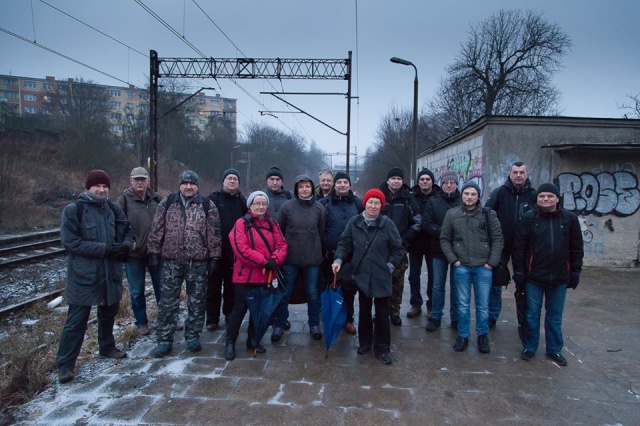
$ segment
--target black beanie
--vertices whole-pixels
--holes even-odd
[[[558,188],[555,184],[551,183],[544,183],[539,186],[537,191],[536,194],[536,198],[540,193],[545,192],[547,192],[552,193],[558,197],[559,199],[560,197],[560,193]]]
[[[337,172],[334,177],[333,182],[334,187],[336,182],[336,181],[340,179],[347,179],[351,185],[351,180],[349,175],[344,172]]]
[[[418,182],[422,175],[429,175],[433,183],[434,182],[435,184],[435,178],[433,172],[427,168],[422,168],[419,172],[417,178]]]
[[[266,175],[265,179],[269,179],[269,177],[273,176],[277,176],[281,179],[284,179],[284,176],[280,168],[276,166],[271,166],[267,172]]]
[[[232,168],[225,170],[223,173],[223,180],[226,179],[227,176],[231,174],[235,175],[238,179],[239,182],[240,180],[240,176],[238,170],[233,168]]]
[[[392,177],[399,177],[402,179],[404,179],[403,170],[397,167],[393,167],[395,168],[390,169],[387,175],[387,179],[391,178]]]

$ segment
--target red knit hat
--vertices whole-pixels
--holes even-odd
[[[97,169],[95,170],[91,170],[87,176],[85,185],[85,189],[89,189],[93,186],[99,184],[106,184],[110,189],[110,179],[107,173],[102,170]]]
[[[366,206],[367,201],[371,198],[377,198],[380,200],[381,204],[381,209],[383,209],[385,205],[385,196],[382,192],[381,190],[377,189],[373,188],[375,189],[369,189],[365,194],[363,198],[363,206]]]

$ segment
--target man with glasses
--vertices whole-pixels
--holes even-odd
[[[219,213],[222,238],[222,254],[219,267],[208,279],[206,302],[206,327],[208,331],[216,331],[219,326],[221,304],[226,324],[227,324],[234,305],[234,287],[232,281],[233,273],[234,257],[229,238],[229,234],[238,219],[247,213],[246,199],[239,190],[240,182],[239,172],[234,168],[224,170],[222,188],[213,192],[208,196],[217,208]]]

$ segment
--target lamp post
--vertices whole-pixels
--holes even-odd
[[[413,138],[411,150],[410,177],[411,186],[413,186],[416,175],[417,151],[417,136],[418,114],[418,74],[416,66],[411,62],[407,60],[396,57],[393,57],[389,60],[394,63],[413,67],[415,72],[414,85],[414,94],[413,115],[412,138]]]

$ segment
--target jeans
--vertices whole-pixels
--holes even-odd
[[[476,332],[478,336],[488,333],[488,312],[489,294],[491,289],[492,271],[483,265],[479,266],[473,266],[461,265],[454,268],[454,280],[458,298],[458,333],[459,337],[468,338],[470,333],[470,308],[471,290],[472,284],[474,293],[476,316]]]
[[[390,318],[389,313],[390,297],[380,298],[373,298],[365,296],[363,292],[359,292],[359,324],[358,328],[359,344],[361,346],[373,347],[376,354],[390,353],[390,341],[391,337],[390,328]],[[372,306],[375,306],[375,325],[372,316]]]
[[[409,258],[410,270],[409,274],[410,294],[410,306],[422,306],[423,300],[421,293],[421,281],[420,283],[423,260],[426,262],[427,270],[427,299],[426,306],[428,310],[431,310],[432,306],[433,274],[433,258],[426,251],[418,250],[409,251]]]
[[[131,302],[131,306],[134,316],[136,326],[147,325],[148,321],[146,310],[145,283],[145,274],[148,269],[152,282],[156,303],[159,303],[161,296],[161,277],[160,268],[148,268],[147,264],[149,260],[138,258],[130,257],[125,266],[126,275],[128,283]]]
[[[234,285],[232,281],[233,277],[233,256],[223,256],[220,261],[218,268],[212,276],[208,278],[206,300],[206,325],[219,324],[221,305],[222,307],[222,312],[226,319],[230,316],[234,307],[235,291]]]
[[[490,292],[489,309],[489,317],[497,321],[501,312],[502,306],[502,293],[503,287],[500,286],[492,287]],[[507,265],[511,256],[503,251],[501,255],[501,262]]]
[[[526,309],[526,328],[527,332],[523,341],[523,349],[535,352],[538,347],[540,335],[540,321],[543,296],[545,300],[545,319],[544,326],[545,330],[546,354],[555,354],[561,352],[563,345],[563,340],[561,326],[567,288],[566,284],[547,287],[527,282],[525,285]]]
[[[72,304],[68,306],[68,312],[66,321],[62,331],[59,348],[56,358],[57,367],[59,371],[71,371],[75,369],[77,357],[80,353],[85,336],[88,321],[92,306],[88,306]],[[114,321],[119,309],[119,302],[109,306],[97,306],[98,330],[98,341],[100,354],[107,354],[116,349],[115,340],[113,333]]]
[[[306,288],[308,311],[308,321],[309,327],[319,326],[320,320],[319,316],[320,306],[320,300],[317,288],[317,283],[320,269],[320,265],[301,267],[285,263],[284,267],[287,279],[285,296],[276,309],[276,313],[274,321],[274,328],[285,328],[285,324],[289,316],[288,306],[290,298],[292,294],[298,273],[302,273],[303,275]]]
[[[445,303],[447,272],[447,268],[449,268],[449,264],[446,258],[442,255],[436,255],[432,257],[433,275],[433,293],[432,314],[432,318],[436,320],[441,320]],[[453,274],[453,266],[449,270],[450,296],[450,317],[452,323],[458,320],[457,305],[457,296],[455,286],[453,285],[454,281]]]

